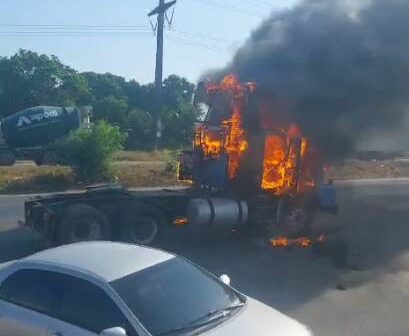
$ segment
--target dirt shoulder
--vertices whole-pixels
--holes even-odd
[[[397,160],[384,160],[380,161],[374,160],[370,161],[356,160],[347,160],[342,163],[332,167],[327,171],[327,176],[335,180],[371,179],[382,178],[398,178],[409,177],[409,159],[399,159]]]

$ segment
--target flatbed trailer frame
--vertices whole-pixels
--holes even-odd
[[[191,231],[208,232],[249,230],[266,234],[272,226],[284,229],[287,236],[298,236],[308,230],[312,213],[320,209],[316,198],[298,200],[272,196],[268,194],[258,194],[239,199],[237,195],[214,191],[195,187],[129,190],[119,185],[92,186],[80,191],[33,197],[25,201],[25,225],[44,235],[51,245],[58,245],[87,240],[119,240],[148,245],[171,237],[179,231]],[[194,206],[194,217],[191,216],[191,207],[192,201]],[[334,208],[325,211],[333,212]]]

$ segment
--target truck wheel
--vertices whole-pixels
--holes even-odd
[[[58,243],[65,244],[84,241],[105,240],[110,239],[111,229],[110,224],[108,219],[104,213],[86,204],[77,204],[69,207],[67,212],[58,229],[57,234]]]
[[[54,151],[47,151],[43,153],[42,158],[42,164],[44,165],[48,165],[53,166],[58,164],[58,156],[56,152]]]
[[[39,157],[37,157],[33,159],[34,163],[38,166],[42,166],[43,163],[42,158],[40,155]]]
[[[166,224],[162,217],[156,210],[152,209],[141,209],[139,210],[134,210],[130,213],[124,216],[124,220],[121,232],[121,236],[122,240],[130,243],[144,245],[150,245],[154,243],[158,238],[160,234],[162,234]]]
[[[34,158],[34,161],[38,167],[39,166],[46,165],[53,166],[58,164],[58,156],[56,152],[52,151],[45,151],[45,152],[40,154],[38,157]]]
[[[14,153],[11,151],[7,150],[5,151],[0,151],[0,166],[10,166],[14,165],[16,161],[16,157]]]
[[[310,230],[311,217],[306,208],[307,207],[288,204],[283,207],[282,212],[278,221],[278,226],[280,233],[288,237],[293,238],[308,234]]]

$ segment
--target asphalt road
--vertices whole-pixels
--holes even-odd
[[[316,336],[337,335],[408,336],[409,330],[409,179],[395,180],[370,180],[345,183],[339,186],[339,200],[341,212],[336,220],[328,224],[327,218],[317,218],[316,229],[325,230],[329,241],[345,241],[348,245],[349,267],[336,268],[328,257],[318,257],[309,250],[290,249],[286,250],[274,250],[252,243],[234,239],[226,242],[186,243],[171,249],[186,256],[217,274],[228,273],[233,285],[245,293],[284,312],[310,326]],[[25,255],[43,247],[42,239],[25,229],[18,228],[15,223],[23,218],[22,206],[25,196],[0,196],[0,261],[5,261]]]

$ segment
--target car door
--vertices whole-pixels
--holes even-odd
[[[21,270],[12,274],[1,283],[0,290],[0,335],[15,336],[47,336],[50,319],[48,315],[51,310],[55,308],[56,299],[53,293],[54,288],[49,277],[44,277],[35,270]]]
[[[127,330],[128,336],[137,336],[135,331],[121,311],[102,288],[86,280],[63,273],[44,270],[23,269],[15,272],[3,281],[0,287],[0,335],[15,336],[97,336],[103,330],[114,327],[122,327]]]
[[[127,336],[138,336],[134,329],[118,307],[111,298],[102,288],[95,284],[81,278],[66,275],[67,279],[64,283],[60,304],[57,316],[61,323],[61,329],[57,331],[63,336],[75,336],[79,335],[78,328],[85,332],[95,335],[99,335],[105,329],[117,327],[123,327],[127,332]]]

